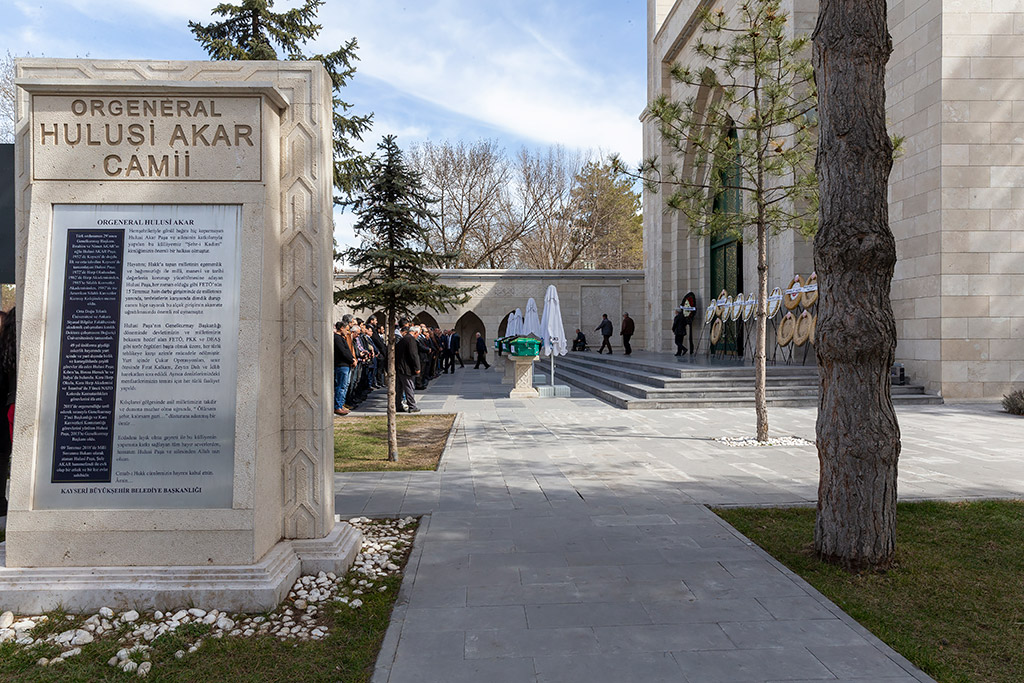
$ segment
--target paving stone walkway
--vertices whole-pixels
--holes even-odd
[[[814,447],[735,449],[714,440],[718,436],[746,436],[753,432],[753,410],[621,411],[591,398],[510,400],[497,372],[467,369],[435,381],[419,402],[425,411],[461,412],[455,437],[439,472],[338,474],[337,511],[344,516],[425,515],[374,679],[380,682],[683,681],[900,681],[931,680],[709,511],[704,505],[809,503],[818,483]],[[1024,462],[1010,452],[1021,436],[1020,423],[998,413],[995,406],[942,406],[900,410],[904,442],[900,481],[902,498],[1024,497]],[[814,409],[772,409],[773,435],[794,435],[813,440]]]

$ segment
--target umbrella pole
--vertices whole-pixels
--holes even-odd
[[[551,386],[554,387],[555,383],[555,373],[554,375],[555,367],[555,354],[552,348],[551,357],[551,368],[550,372]]]

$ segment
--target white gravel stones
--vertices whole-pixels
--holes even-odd
[[[743,448],[752,447],[789,447],[812,446],[814,443],[798,437],[778,437],[770,438],[765,441],[759,441],[754,437],[721,437],[714,439],[727,446]]]
[[[377,585],[380,580],[402,571],[399,564],[413,541],[415,518],[373,521],[362,516],[349,521],[363,533],[363,544],[352,568],[355,573],[344,576],[321,572],[314,576],[303,576],[297,579],[284,603],[268,615],[233,615],[218,609],[185,608],[170,612],[157,611],[143,614],[136,610],[127,610],[119,616],[109,607],[102,607],[93,615],[66,615],[67,626],[37,639],[30,632],[49,618],[45,615],[20,617],[7,610],[0,615],[0,643],[11,641],[26,648],[39,644],[54,645],[62,651],[52,658],[38,658],[39,666],[59,666],[68,658],[77,656],[92,643],[101,639],[118,639],[120,648],[107,664],[140,677],[150,676],[153,668],[151,643],[162,635],[173,632],[186,625],[197,625],[202,629],[185,648],[177,650],[173,656],[178,660],[198,651],[206,638],[271,636],[284,640],[321,640],[329,637],[329,626],[316,621],[325,604],[347,605],[352,609],[359,609],[365,602],[356,596],[388,591],[386,585]]]

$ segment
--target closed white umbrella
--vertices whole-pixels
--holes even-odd
[[[517,308],[510,317],[507,325],[506,336],[517,336],[521,333],[522,321],[522,314],[521,310]]]
[[[521,336],[533,335],[539,337],[541,336],[541,325],[536,302],[534,298],[529,298],[527,304],[522,327],[520,331]]]
[[[551,284],[547,289],[544,302],[544,311],[540,326],[543,345],[542,353],[551,356],[550,378],[552,387],[555,383],[554,368],[554,359],[556,355],[565,355],[568,351],[568,345],[564,330],[560,308],[560,303],[556,287]]]

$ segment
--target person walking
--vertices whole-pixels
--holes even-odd
[[[441,339],[442,355],[442,374],[454,374],[455,368],[454,353],[452,345],[453,333],[450,329],[443,332]]]
[[[623,339],[624,352],[626,356],[631,355],[632,350],[630,344],[630,340],[635,331],[635,324],[626,311],[623,316],[620,333]]]
[[[672,331],[674,335],[674,341],[677,347],[676,356],[680,356],[685,355],[687,351],[684,345],[686,341],[688,318],[681,305],[676,310],[672,325]]]
[[[464,364],[462,360],[460,351],[461,347],[461,336],[453,329],[451,332],[451,347],[453,356],[452,369],[452,373],[454,373],[454,362],[456,361],[459,363],[460,369],[464,369]]]
[[[395,356],[396,379],[402,390],[407,406],[404,411],[400,405],[395,407],[401,411],[411,413],[420,412],[415,400],[415,379],[420,375],[422,370],[418,340],[420,330],[418,325],[403,329],[404,336],[396,343]]]
[[[607,314],[603,314],[601,323],[595,329],[595,331],[600,331],[602,335],[603,339],[602,343],[599,349],[599,354],[603,353],[603,348],[607,347],[610,356],[612,353],[612,348],[610,342],[611,337],[613,333],[613,325],[609,319]]]
[[[355,363],[355,357],[350,342],[342,332],[343,326],[340,322],[335,324],[334,343],[334,414],[341,416],[347,415],[350,411],[344,406],[348,387],[350,374]]]
[[[476,355],[477,357],[474,369],[478,369],[482,362],[486,369],[489,369],[489,365],[486,359],[487,348],[486,343],[481,333],[477,332],[476,335]]]

